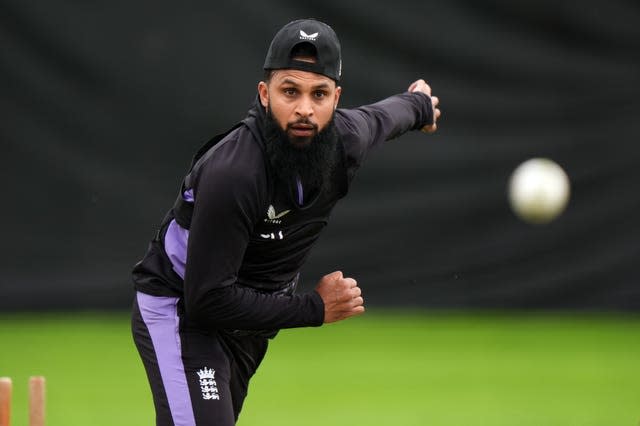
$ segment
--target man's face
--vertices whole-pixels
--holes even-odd
[[[261,103],[265,108],[269,109],[276,122],[287,135],[290,142],[297,147],[307,146],[319,132],[324,129],[331,120],[339,99],[341,90],[332,79],[319,74],[299,70],[287,69],[274,71],[268,83],[260,82],[258,88]]]

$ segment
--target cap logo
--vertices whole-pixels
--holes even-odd
[[[300,30],[300,39],[303,40],[315,41],[318,36],[319,33],[317,32],[312,34],[308,34],[302,30]]]

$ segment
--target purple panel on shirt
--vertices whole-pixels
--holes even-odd
[[[189,189],[183,193],[183,198],[185,201],[193,203],[194,201],[193,189]]]
[[[299,177],[296,179],[298,194],[298,203],[301,207],[303,204],[304,199],[303,194],[303,190],[302,183]]]
[[[183,228],[174,220],[172,220],[169,225],[166,233],[164,242],[165,250],[172,264],[173,270],[183,279],[185,274],[187,251],[187,247],[189,231]],[[183,193],[183,199],[188,202],[193,203],[194,201],[193,189],[189,189]]]
[[[176,306],[179,299],[171,297],[158,297],[138,292],[137,299],[141,315],[148,329],[153,345],[173,421],[176,426],[195,426],[195,418],[191,402],[184,366],[181,355],[181,344],[179,331],[179,319]]]
[[[164,248],[172,264],[173,269],[183,280],[184,278],[186,265],[188,237],[189,237],[189,231],[183,228],[174,220],[172,220],[167,229],[164,240]]]

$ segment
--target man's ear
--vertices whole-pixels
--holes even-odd
[[[263,82],[265,81],[260,81],[258,85],[258,92],[260,99],[260,101],[263,107],[267,108],[269,103],[269,95],[267,83]]]
[[[337,108],[342,89],[340,86],[337,86],[335,91],[334,106],[334,110]]]

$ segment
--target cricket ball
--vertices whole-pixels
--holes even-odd
[[[515,214],[525,222],[533,224],[546,224],[558,217],[565,209],[568,203],[570,195],[570,181],[564,170],[552,160],[544,158],[532,158],[519,165],[513,172],[510,178],[508,192],[510,205]]]

